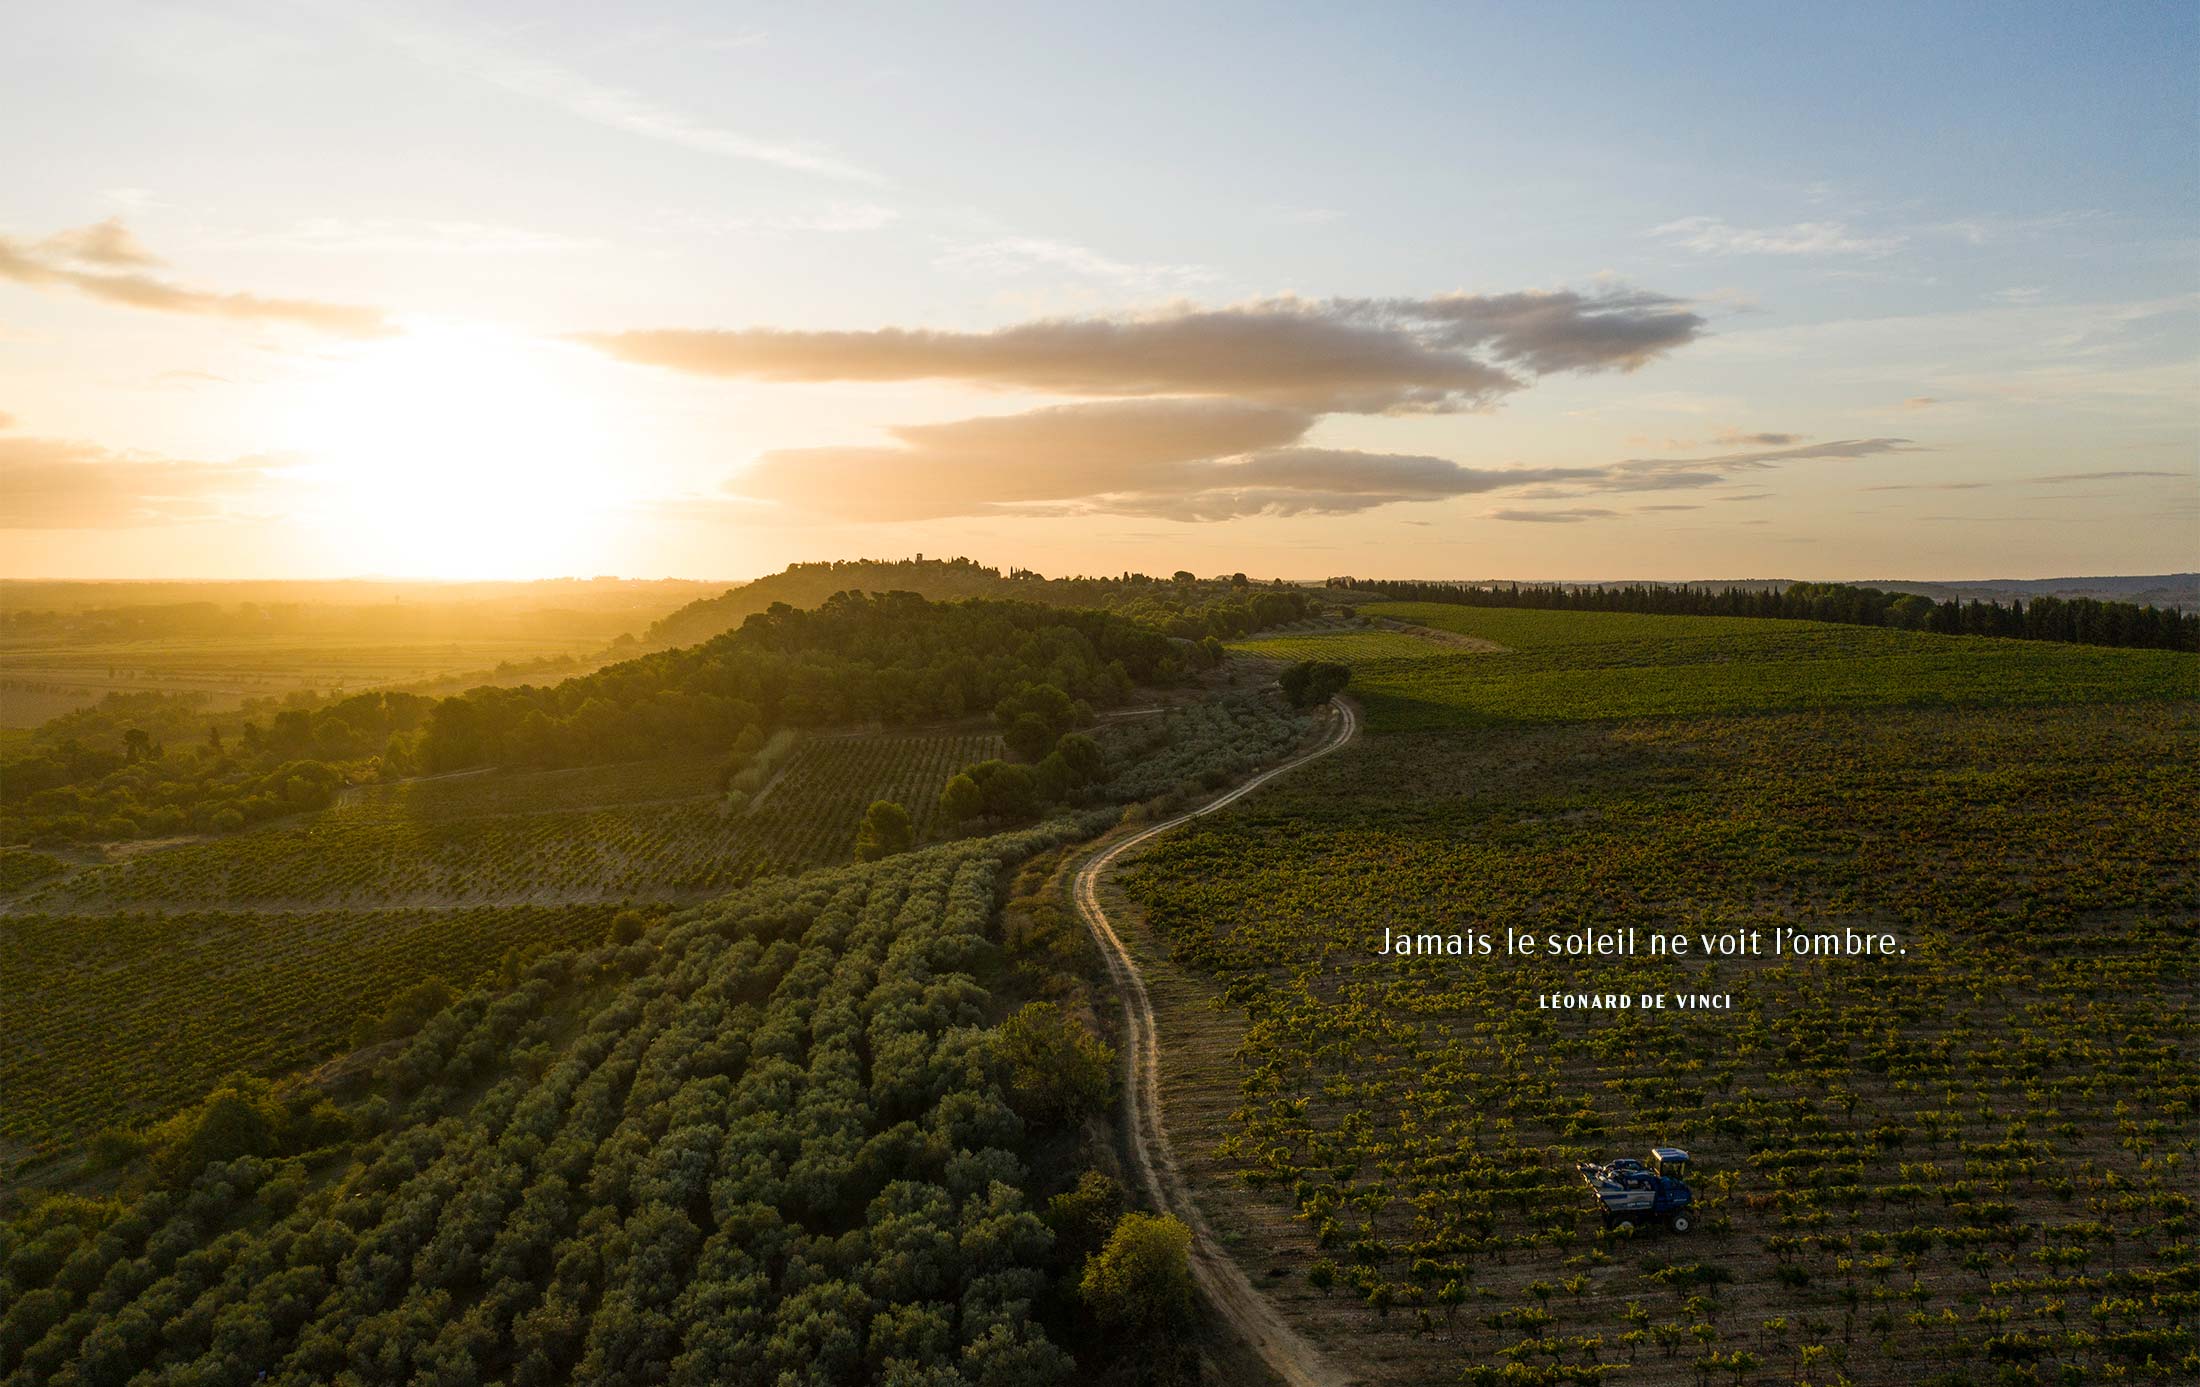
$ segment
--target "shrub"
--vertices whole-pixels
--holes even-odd
[[[1044,1219],[1055,1238],[1055,1252],[1067,1268],[1080,1268],[1087,1257],[1100,1250],[1124,1212],[1124,1193],[1118,1182],[1096,1170],[1086,1170],[1074,1188],[1054,1196],[1046,1206]]]
[[[430,1019],[450,1006],[454,995],[442,978],[430,976],[396,994],[372,1028],[371,1039],[388,1040],[411,1035]]]
[[[1029,1120],[1043,1125],[1079,1119],[1087,1113],[1104,1112],[1116,1095],[1115,1052],[1080,1021],[1066,1015],[1052,1002],[1028,1003],[1002,1023],[993,1034],[993,1051],[1007,1066],[1012,1104]]]
[[[149,1140],[155,1174],[170,1186],[186,1184],[206,1163],[233,1160],[246,1155],[264,1156],[274,1151],[277,1120],[262,1085],[257,1093],[234,1084],[214,1091],[197,1108],[180,1113],[154,1129]]]
[[[1029,766],[993,760],[976,764],[964,772],[978,785],[985,815],[1007,820],[1027,819],[1036,815],[1041,807],[1034,772]]]
[[[1132,1212],[1119,1219],[1102,1250],[1088,1261],[1079,1289],[1085,1305],[1103,1326],[1153,1337],[1184,1329],[1191,1320],[1196,1299],[1189,1265],[1190,1229],[1177,1218]]]
[[[1106,754],[1095,739],[1085,733],[1071,733],[1063,735],[1056,744],[1055,751],[1080,784],[1091,783],[1105,778],[1107,763]]]
[[[869,862],[909,850],[914,841],[914,826],[909,812],[896,802],[880,800],[872,803],[865,812],[855,840],[854,853],[857,860]]]
[[[1279,683],[1294,706],[1303,708],[1317,706],[1326,702],[1350,683],[1351,671],[1347,666],[1329,661],[1305,660],[1288,667],[1279,678]]]
[[[960,824],[977,817],[984,812],[984,800],[978,783],[968,773],[958,773],[949,779],[941,791],[939,809],[942,820],[951,824]]]

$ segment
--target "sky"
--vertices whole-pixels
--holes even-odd
[[[0,94],[0,577],[751,577],[803,559],[961,554],[1052,574],[1192,570],[1292,577],[1955,579],[2170,572],[2200,567],[2200,22],[2190,4],[1366,6],[90,3],[11,12]]]

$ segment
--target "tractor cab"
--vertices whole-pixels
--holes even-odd
[[[1676,1147],[1653,1147],[1648,1163],[1631,1158],[1618,1158],[1602,1164],[1583,1163],[1576,1168],[1598,1200],[1606,1228],[1649,1221],[1663,1222],[1675,1232],[1686,1233],[1694,1228],[1693,1193],[1684,1178],[1690,1163],[1689,1153]]]

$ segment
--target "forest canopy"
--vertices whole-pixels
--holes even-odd
[[[1796,582],[1783,589],[1650,584],[1606,585],[1537,585],[1375,580],[1329,578],[1328,588],[1377,594],[1384,600],[1435,602],[1469,606],[1790,619],[1885,627],[1953,635],[1977,635],[2095,645],[2200,651],[2200,614],[2129,602],[2041,595],[2029,602],[1944,599],[1848,584]]]
[[[1217,658],[1220,645],[1177,638],[1120,613],[997,599],[936,603],[911,593],[839,592],[809,612],[779,603],[700,645],[648,654],[550,685],[480,688],[442,698],[385,690],[289,707],[254,706],[237,715],[207,715],[185,697],[124,694],[52,721],[0,766],[0,842],[62,843],[226,831],[326,805],[346,783],[479,767],[564,767],[692,753],[722,756],[779,731],[861,724],[900,726],[985,714],[1041,685],[1092,708],[1116,705],[1137,685],[1169,685]],[[1313,608],[1309,594],[1247,589],[1229,603],[1229,625],[1297,620]]]

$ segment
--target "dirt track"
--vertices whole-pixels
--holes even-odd
[[[1334,702],[1336,723],[1320,745],[1260,774],[1206,805],[1152,826],[1102,850],[1080,868],[1073,883],[1076,908],[1101,949],[1125,1008],[1124,1128],[1133,1170],[1152,1205],[1180,1219],[1192,1230],[1191,1271],[1213,1309],[1282,1381],[1294,1387],[1346,1387],[1353,1379],[1286,1324],[1222,1246],[1201,1213],[1171,1151],[1162,1110],[1160,1090],[1160,1043],[1154,1010],[1141,972],[1100,905],[1098,887],[1102,876],[1125,854],[1191,819],[1228,806],[1275,777],[1344,745],[1358,730],[1357,716],[1348,704]]]

